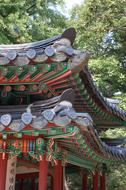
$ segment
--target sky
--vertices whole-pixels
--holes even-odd
[[[57,6],[58,10],[64,15],[69,18],[69,12],[71,8],[77,4],[78,5],[79,5],[85,0],[64,0],[65,4],[65,8],[62,10],[63,9],[59,6]]]
[[[71,9],[71,7],[77,4],[82,4],[80,3],[84,0],[65,0],[66,7],[69,9]]]

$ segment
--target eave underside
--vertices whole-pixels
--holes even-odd
[[[5,148],[1,148],[1,153],[5,152],[9,154],[11,153],[22,156],[25,152],[29,156],[39,160],[41,155],[45,155],[45,149],[48,153],[46,158],[50,161],[54,161],[57,159],[61,159],[69,163],[82,166],[91,169],[97,166],[98,163],[107,164],[112,164],[118,161],[124,163],[126,158],[126,152],[124,148],[112,147],[101,141],[98,132],[110,128],[126,127],[126,112],[118,108],[103,97],[94,84],[87,65],[89,57],[89,53],[73,49],[71,45],[73,43],[75,36],[75,31],[71,29],[64,32],[64,33],[53,38],[31,44],[11,46],[0,46],[0,68],[1,74],[0,79],[1,95],[0,120],[1,118],[0,127],[1,147],[5,141],[10,145]],[[42,146],[39,150],[35,145],[38,138],[44,139],[44,143],[41,142]],[[21,143],[23,147],[12,145],[13,138],[19,144]],[[55,112],[57,105],[61,105],[61,110]],[[54,114],[50,120],[48,117],[50,113]],[[67,106],[61,103],[65,101],[67,102]],[[68,107],[72,104],[72,108]],[[49,109],[51,111],[46,113]]]

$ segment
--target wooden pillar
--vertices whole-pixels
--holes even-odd
[[[100,190],[105,190],[105,173],[102,173],[100,177]]]
[[[7,165],[7,159],[5,158],[6,159],[2,159],[0,156],[0,190],[5,190],[6,181],[6,177]]]
[[[87,190],[88,186],[88,175],[86,171],[84,171],[83,174],[82,181],[83,179],[82,184],[82,190]]]
[[[93,174],[93,190],[98,190],[98,178],[99,176],[97,171],[96,170]]]
[[[37,190],[46,190],[47,188],[47,184],[48,170],[48,160],[47,162],[45,158],[44,157],[42,161],[40,161],[39,166],[39,189]]]
[[[62,162],[60,160],[56,163],[58,164],[54,166],[54,177],[53,180],[54,178],[53,185],[53,190],[63,190],[63,171]]]

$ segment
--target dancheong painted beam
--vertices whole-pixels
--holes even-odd
[[[90,56],[89,52],[74,49],[72,46],[74,42],[76,35],[74,28],[70,28],[59,35],[45,40],[28,44],[16,45],[0,45],[0,87],[1,91],[0,102],[0,163],[3,161],[4,172],[0,179],[5,178],[7,164],[5,160],[10,159],[17,158],[17,164],[24,160],[28,160],[34,167],[34,163],[39,163],[39,190],[44,190],[47,186],[47,177],[49,169],[48,163],[55,165],[52,177],[54,190],[58,190],[63,188],[63,165],[70,164],[92,171],[93,181],[93,186],[94,190],[98,189],[98,180],[100,177],[101,189],[105,190],[105,176],[104,169],[105,167],[118,162],[125,163],[126,159],[126,152],[125,148],[117,147],[119,140],[100,139],[99,131],[111,128],[126,127],[126,112],[122,110],[102,96],[93,82],[88,66],[88,61]],[[5,190],[5,179],[0,182],[0,189]],[[86,178],[83,178],[83,184],[87,189],[87,174],[85,174]],[[9,188],[14,188],[15,184],[11,183]],[[55,174],[59,180],[56,181]]]

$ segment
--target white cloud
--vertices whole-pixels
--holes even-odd
[[[64,0],[65,4],[65,6],[64,7],[58,6],[56,7],[58,11],[59,11],[68,18],[69,18],[70,14],[70,10],[73,6],[78,5],[79,5],[83,2],[85,1],[83,0]]]
[[[80,4],[85,0],[65,0],[66,7],[67,9],[71,9],[74,5],[79,4]]]

